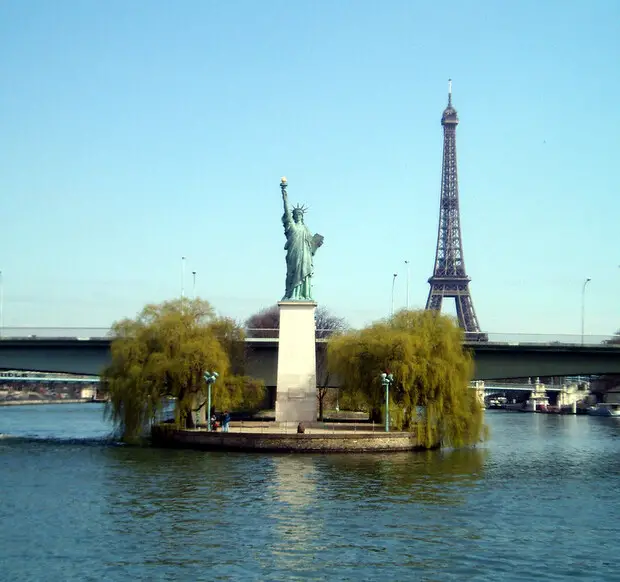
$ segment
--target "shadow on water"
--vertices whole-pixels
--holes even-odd
[[[5,446],[34,445],[40,447],[51,446],[49,447],[68,446],[101,447],[121,447],[126,445],[116,440],[113,436],[105,437],[83,438],[73,438],[69,437],[65,438],[57,437],[16,436],[0,434],[0,447]]]
[[[417,540],[426,543],[441,539],[449,525],[431,524],[420,515],[413,523],[403,524],[395,511],[400,505],[407,514],[415,506],[420,512],[425,507],[451,506],[463,503],[467,496],[467,485],[478,482],[487,452],[477,448],[458,451],[407,453],[300,456],[277,456],[268,460],[272,466],[270,486],[275,501],[271,513],[278,539],[274,541],[269,555],[263,556],[264,566],[279,572],[295,571],[310,576],[316,566],[316,554],[325,556],[325,565],[358,569],[387,567],[385,552],[390,547],[399,548],[406,553],[412,551],[406,547]],[[371,532],[376,529],[382,531],[380,542]],[[470,537],[476,533],[465,529],[463,535]],[[307,547],[314,545],[315,553],[308,553]],[[417,557],[417,564],[425,560]]]
[[[365,455],[326,457],[321,460],[321,468],[326,480],[332,481],[338,486],[333,488],[339,496],[344,491],[355,491],[360,498],[366,501],[376,498],[378,503],[382,497],[388,494],[394,503],[409,503],[413,501],[431,504],[458,503],[463,496],[453,494],[460,489],[466,495],[466,490],[480,481],[488,453],[487,449],[475,448],[466,448],[457,450],[429,451],[375,455],[371,454]],[[352,489],[346,485],[356,485]]]

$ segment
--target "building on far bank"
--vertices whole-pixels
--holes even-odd
[[[79,392],[78,398],[86,400],[94,400],[97,396],[97,387],[90,385],[81,388]]]

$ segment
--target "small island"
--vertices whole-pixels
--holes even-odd
[[[182,298],[147,306],[134,318],[115,323],[112,329],[111,364],[102,372],[102,387],[109,395],[106,412],[124,442],[147,442],[159,446],[211,449],[304,452],[353,452],[423,450],[444,446],[459,447],[479,443],[486,435],[482,403],[469,385],[473,375],[473,358],[463,344],[463,332],[453,319],[433,310],[402,310],[361,330],[349,331],[337,316],[328,321],[317,308],[312,295],[313,257],[323,243],[323,235],[313,235],[303,221],[305,206],[289,207],[286,178],[280,181],[283,202],[287,274],[284,298],[273,311],[263,311],[251,318],[251,326],[242,326],[232,319],[219,317],[208,300]],[[259,326],[271,331],[279,327],[278,367],[286,384],[276,387],[286,407],[278,422],[264,418],[269,398],[262,380],[245,375],[245,329]],[[329,374],[340,379],[338,414],[325,420],[324,406]],[[316,337],[328,343],[320,363],[323,380],[317,372]],[[342,410],[354,411],[357,421],[343,417]],[[165,407],[173,407],[169,418],[162,418]],[[301,345],[307,354],[299,354]]]
[[[209,302],[184,298],[147,306],[137,317],[116,323],[113,328],[112,361],[102,374],[102,382],[109,395],[105,413],[114,422],[120,438],[126,442],[201,449],[307,452],[359,452],[416,450],[473,445],[485,437],[483,410],[474,390],[468,389],[473,369],[472,357],[463,346],[463,333],[451,318],[432,311],[403,311],[360,330],[334,333],[327,341],[327,363],[329,372],[341,377],[340,411],[335,418],[309,423],[279,423],[263,418],[267,394],[263,381],[244,375],[244,329],[231,320],[217,317]],[[226,433],[210,418],[217,411],[229,411],[233,418]],[[357,421],[341,421],[346,407],[356,411]],[[167,402],[172,408],[172,417],[162,422],[162,412]],[[210,384],[205,381],[205,372],[217,371],[217,379]],[[234,420],[242,412],[243,420]]]

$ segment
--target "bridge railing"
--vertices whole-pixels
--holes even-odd
[[[598,346],[612,343],[620,347],[620,336],[614,335],[549,334],[513,333],[501,333],[492,332],[481,335],[481,341],[466,340],[467,345],[473,345],[480,343],[511,345],[533,344],[548,345],[575,345]],[[107,327],[33,327],[0,327],[0,341],[7,339],[72,339],[85,340],[111,338],[111,329]],[[277,339],[279,335],[279,329],[245,329],[246,337],[250,339]],[[318,329],[315,334],[319,339],[329,337],[334,330]]]
[[[521,392],[534,391],[536,388],[536,384],[500,384],[492,382],[494,383],[485,384],[483,388],[485,393],[504,392],[512,392],[517,391]],[[542,384],[542,389],[551,392],[560,392],[568,386],[556,384]],[[470,386],[470,388],[478,388],[475,386]]]
[[[22,327],[2,327],[0,330],[0,341],[6,339],[85,339],[83,340],[109,338],[111,330],[109,327],[34,327],[24,326]]]
[[[82,339],[86,340],[91,339],[99,339],[111,337],[111,328],[107,327],[26,327],[4,327],[0,329],[0,340],[5,339]],[[279,329],[250,328],[245,330],[246,337],[251,338],[256,338],[277,339],[279,336]],[[316,338],[325,338],[332,334],[334,330],[328,329],[316,329]]]
[[[523,344],[566,345],[604,345],[614,343],[620,345],[620,336],[615,335],[586,335],[582,336],[579,334],[546,334],[524,333],[487,333],[488,339],[485,343],[496,344],[519,345]],[[466,342],[473,344],[478,342]]]
[[[246,338],[264,338],[275,339],[279,338],[279,329],[275,328],[245,328]],[[323,339],[328,337],[334,333],[334,329],[324,329],[320,328],[315,330],[316,338]]]

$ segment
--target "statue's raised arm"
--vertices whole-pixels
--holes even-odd
[[[289,205],[287,191],[287,181],[286,177],[282,177],[280,185],[282,194],[283,204],[284,210],[283,219],[283,223],[286,231],[292,223],[293,219],[291,211]]]
[[[287,179],[283,177],[280,184],[281,188],[284,208],[284,214],[282,218],[286,239],[285,250],[287,251],[286,256],[287,270],[285,294],[283,300],[288,301],[313,301],[312,296],[311,280],[313,273],[313,257],[316,251],[323,243],[323,236],[318,234],[313,235],[304,222],[304,214],[308,209],[304,206],[297,205],[291,210],[288,200],[287,191]]]

